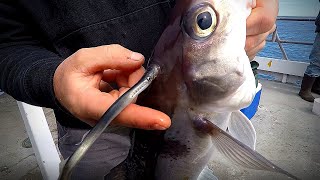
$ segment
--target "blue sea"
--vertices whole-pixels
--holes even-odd
[[[279,36],[281,40],[289,40],[294,41],[313,42],[316,35],[315,30],[316,26],[314,25],[314,21],[302,22],[304,21],[289,21],[277,20],[277,28]],[[290,44],[282,43],[283,46],[288,56],[289,60],[298,61],[309,62],[309,57],[312,47],[311,45],[302,45]],[[265,48],[257,55],[259,56],[275,58],[282,59],[283,56],[279,47],[277,43],[273,42],[267,42]],[[269,40],[273,37],[269,36]]]

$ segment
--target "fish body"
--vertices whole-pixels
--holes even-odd
[[[172,120],[172,126],[163,134],[163,144],[159,150],[155,165],[154,178],[159,180],[170,179],[201,179],[200,175],[207,164],[218,153],[222,154],[229,159],[245,167],[279,172],[295,178],[254,151],[256,140],[256,133],[251,123],[239,110],[249,105],[252,101],[256,92],[255,78],[252,71],[248,57],[244,49],[246,36],[246,20],[255,4],[255,0],[177,0],[167,26],[159,40],[155,48],[150,64],[160,65],[161,73],[149,90],[148,95],[144,100],[144,105],[157,109],[169,115]]]
[[[160,64],[162,73],[155,81],[147,99],[149,105],[166,113],[172,118],[172,125],[166,132],[164,136],[164,146],[158,157],[155,174],[156,179],[196,179],[209,161],[215,151],[210,134],[204,133],[195,127],[196,121],[204,119],[211,121],[223,130],[227,129],[232,112],[236,111],[250,104],[255,94],[255,81],[248,58],[244,50],[246,34],[246,19],[251,9],[252,0],[213,0],[209,1],[201,0],[181,0],[176,2],[168,27],[164,31],[155,49],[152,63]]]
[[[135,131],[133,147],[127,160],[123,163],[126,167],[125,179],[189,180],[202,179],[201,175],[209,161],[215,160],[215,154],[220,154],[236,163],[249,168],[279,172],[291,177],[296,178],[275,165],[254,151],[256,139],[255,131],[251,123],[239,110],[249,105],[253,99],[256,92],[255,79],[247,56],[244,49],[246,36],[246,19],[255,3],[254,0],[177,0],[172,12],[167,26],[161,36],[154,50],[153,55],[148,64],[160,66],[161,72],[147,91],[146,96],[140,96],[138,100],[140,104],[160,110],[170,116],[172,120],[172,126],[164,132]],[[116,178],[119,174],[113,172],[116,176],[109,175],[110,179],[123,179]]]

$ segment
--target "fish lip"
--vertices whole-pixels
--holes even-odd
[[[235,81],[239,83],[233,83],[232,85],[234,92],[245,82],[246,78],[246,77],[243,76],[244,72],[244,69],[243,72],[242,71],[240,75],[238,71],[231,72],[218,76],[205,76],[198,79],[196,78],[198,77],[193,78],[192,83],[193,84],[206,84],[215,87],[217,87],[219,90],[224,91],[229,89],[229,87],[223,87],[222,85],[227,85],[231,83],[222,83],[230,81],[227,79],[233,79],[231,78],[238,79]],[[222,82],[221,85],[219,85],[220,82]]]
[[[255,96],[256,92],[256,88],[253,89],[255,90],[249,91],[245,91],[246,93],[245,95],[241,95],[241,91],[243,91],[243,88],[249,87],[251,83],[255,88],[255,80],[254,76],[250,76],[246,78],[246,79],[236,90],[229,95],[220,99],[216,101],[210,101],[212,102],[198,104],[194,106],[199,112],[200,110],[204,112],[208,111],[212,112],[213,111],[219,113],[223,113],[238,110],[242,108],[247,107],[251,103]],[[233,101],[233,98],[238,98],[239,96],[242,98],[236,101]],[[243,103],[245,98],[247,103]],[[248,98],[252,100],[248,101]]]
[[[235,73],[236,74],[241,77],[244,76],[245,70],[245,63],[239,63],[239,59],[238,62],[239,64],[231,69],[229,71],[222,74],[219,74],[222,72],[215,74],[216,79],[225,78],[227,76],[229,76]],[[194,67],[192,68],[195,69],[199,69],[197,70],[201,71],[201,69],[207,69],[208,65],[209,66],[217,65],[217,61],[219,61],[219,58],[214,58],[207,61],[202,62]],[[196,72],[196,77],[198,76]],[[238,59],[238,58],[239,57],[235,58]]]
[[[227,97],[237,92],[237,91],[246,80],[246,76],[240,76],[235,72],[231,72],[229,73],[224,75],[220,77],[214,77],[210,76],[204,77],[198,79],[194,78],[190,81],[186,81],[186,83],[188,90],[189,95],[192,100],[198,104],[201,104],[211,102],[218,101]]]
[[[213,87],[215,87],[219,89],[219,91],[225,91],[226,89],[214,82],[209,80],[206,78],[201,80],[200,81],[202,84],[208,84]],[[200,80],[196,80],[198,83],[199,81]]]

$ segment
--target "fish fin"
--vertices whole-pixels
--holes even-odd
[[[212,140],[213,144],[217,149],[220,153],[229,159],[233,162],[247,168],[259,170],[263,170],[276,172],[284,174],[294,179],[298,179],[298,178],[277,166],[257,152],[246,145],[218,127],[212,123],[211,125],[213,128],[211,133],[212,135]]]
[[[231,135],[232,136],[243,143],[248,146],[252,149],[255,149],[256,143],[256,132],[251,122],[242,112],[238,111],[234,112],[232,112],[229,122],[228,127],[228,131]]]
[[[209,166],[206,166],[201,172],[197,179],[198,180],[218,180],[218,179],[214,174],[212,170],[207,167]]]

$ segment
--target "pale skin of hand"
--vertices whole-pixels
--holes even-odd
[[[247,35],[245,49],[248,56],[250,60],[253,60],[257,53],[261,50],[262,50],[266,43],[266,39],[268,35],[272,33],[276,29],[276,25],[275,24],[278,13],[278,0],[256,0],[256,6],[253,8],[251,13],[247,19]]]
[[[142,76],[145,70],[142,66],[144,59],[143,55],[129,50],[119,45],[106,45],[97,47],[80,49],[60,64],[55,72],[53,81],[54,85],[54,91],[57,99],[71,114],[90,125],[94,126],[104,113],[122,94],[136,83]],[[251,61],[259,51],[264,47],[267,36],[275,30],[275,22],[278,12],[278,0],[256,0],[256,4],[247,20],[247,34],[245,50]],[[137,105],[132,103],[123,110],[112,123],[128,127],[132,127],[149,130],[163,130],[167,128],[171,125],[171,120],[167,115],[159,111],[150,108]],[[120,90],[112,90],[108,84],[111,82],[116,82]]]
[[[97,47],[81,49],[69,57],[58,66],[54,76],[54,89],[56,97],[61,104],[73,115],[83,121],[92,126],[96,124],[105,111],[127,90],[135,84],[142,76],[145,70],[142,66],[144,59],[143,55],[129,50],[119,45],[107,45]],[[171,123],[170,118],[165,114],[159,111],[144,107],[134,104],[130,104],[119,114],[113,122],[113,124],[119,124],[124,126],[152,130],[163,130],[169,127]],[[112,90],[107,82],[116,82],[120,90]]]

